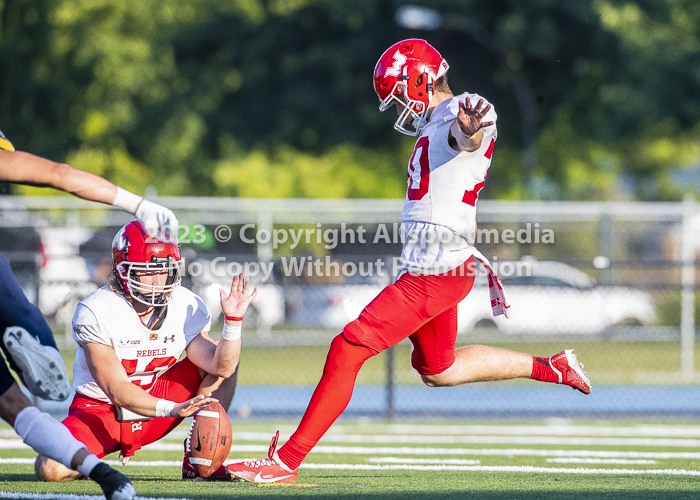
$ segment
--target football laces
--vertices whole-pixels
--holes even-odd
[[[190,445],[191,438],[194,425],[194,420],[193,420],[188,430],[186,442],[186,452],[189,454],[191,450]]]
[[[269,458],[265,458],[263,459],[247,461],[244,462],[245,466],[253,468],[257,468],[258,467],[276,465],[275,461]]]

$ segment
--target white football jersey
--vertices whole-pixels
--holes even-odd
[[[180,286],[175,289],[168,304],[166,317],[158,330],[151,330],[144,326],[132,305],[122,295],[104,287],[94,292],[79,303],[73,318],[73,337],[78,342],[94,342],[112,346],[128,376],[129,381],[147,391],[151,389],[159,373],[175,364],[186,347],[199,333],[210,329],[211,317],[207,308],[200,298],[189,290]],[[79,344],[73,368],[75,390],[83,395],[106,402],[111,402],[94,380],[88,368],[84,352]]]
[[[425,274],[443,273],[458,267],[472,255],[476,234],[476,204],[490,166],[494,144],[497,137],[496,121],[497,116],[493,106],[482,120],[495,123],[485,128],[481,147],[474,152],[457,152],[448,143],[450,128],[459,111],[459,102],[469,97],[473,107],[482,97],[476,94],[465,93],[442,102],[434,109],[427,125],[422,129],[408,164],[408,184],[405,204],[402,214],[402,233],[404,244],[399,270]],[[489,104],[485,99],[482,108]]]

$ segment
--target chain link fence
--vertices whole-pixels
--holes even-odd
[[[563,388],[526,381],[472,385],[448,389],[428,389],[410,366],[410,343],[404,342],[368,361],[359,374],[357,387],[346,415],[398,418],[403,416],[499,417],[617,415],[700,417],[698,362],[696,356],[695,254],[700,241],[700,212],[691,200],[680,203],[479,202],[477,247],[497,267],[512,306],[513,319],[492,318],[484,273],[478,273],[472,293],[460,304],[458,346],[482,343],[545,356],[574,347],[596,386],[588,398]],[[403,200],[307,200],[191,198],[161,198],[157,200],[175,211],[182,224],[180,238],[186,263],[183,284],[201,296],[212,312],[214,337],[222,328],[217,289],[228,286],[234,273],[246,272],[261,291],[246,319],[238,391],[230,412],[235,418],[301,416],[321,373],[329,342],[394,278],[402,245],[398,225]],[[69,324],[78,301],[105,282],[111,271],[111,238],[130,217],[126,213],[68,197],[4,197],[0,198],[0,251],[9,259],[27,296],[43,311],[64,351],[75,350]]]

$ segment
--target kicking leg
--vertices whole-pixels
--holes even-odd
[[[296,481],[298,477],[298,467],[309,452],[347,406],[351,398],[357,374],[365,361],[376,353],[365,346],[350,344],[341,333],[332,341],[320,381],[316,388],[298,429],[279,451],[275,451],[279,432],[273,439],[267,459],[234,463],[227,466],[227,471],[233,476],[250,482],[283,482]]]
[[[583,367],[571,350],[564,351],[549,358],[543,358],[505,349],[481,345],[467,346],[454,351],[457,332],[457,305],[439,314],[420,328],[410,339],[415,347],[412,356],[412,365],[421,375],[423,382],[430,387],[451,386],[473,382],[506,380],[518,378],[530,378],[535,380],[568,385],[586,394],[591,392],[591,383]]]
[[[458,349],[455,353],[455,361],[451,366],[441,373],[421,376],[425,384],[432,387],[443,386],[452,386],[472,382],[505,380],[517,378],[530,378],[533,367],[533,356],[517,352],[499,348],[481,345],[473,345]]]
[[[529,378],[536,380],[567,385],[585,394],[590,394],[592,385],[582,363],[578,361],[572,349],[566,350],[548,358],[540,357],[513,351],[481,345],[465,346],[457,350],[455,362],[451,367],[441,373],[432,375],[421,375],[425,384],[432,387],[443,386],[452,386],[472,382],[505,380],[517,378]]]
[[[350,401],[357,375],[364,362],[377,353],[364,346],[350,344],[341,333],[332,342],[323,371],[322,377],[316,388],[302,420],[297,430],[279,451],[279,455],[283,462],[291,469],[297,469],[306,456],[345,409]]]

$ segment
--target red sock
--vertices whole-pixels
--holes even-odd
[[[557,383],[559,379],[557,374],[550,365],[549,358],[533,356],[533,365],[532,374],[530,378],[535,380],[547,382]]]
[[[278,454],[283,463],[292,469],[297,469],[307,455],[347,406],[351,398],[357,374],[364,362],[376,353],[364,346],[349,344],[341,334],[336,337],[331,344],[321,379],[315,390],[310,402],[298,428],[288,441],[278,450]]]

